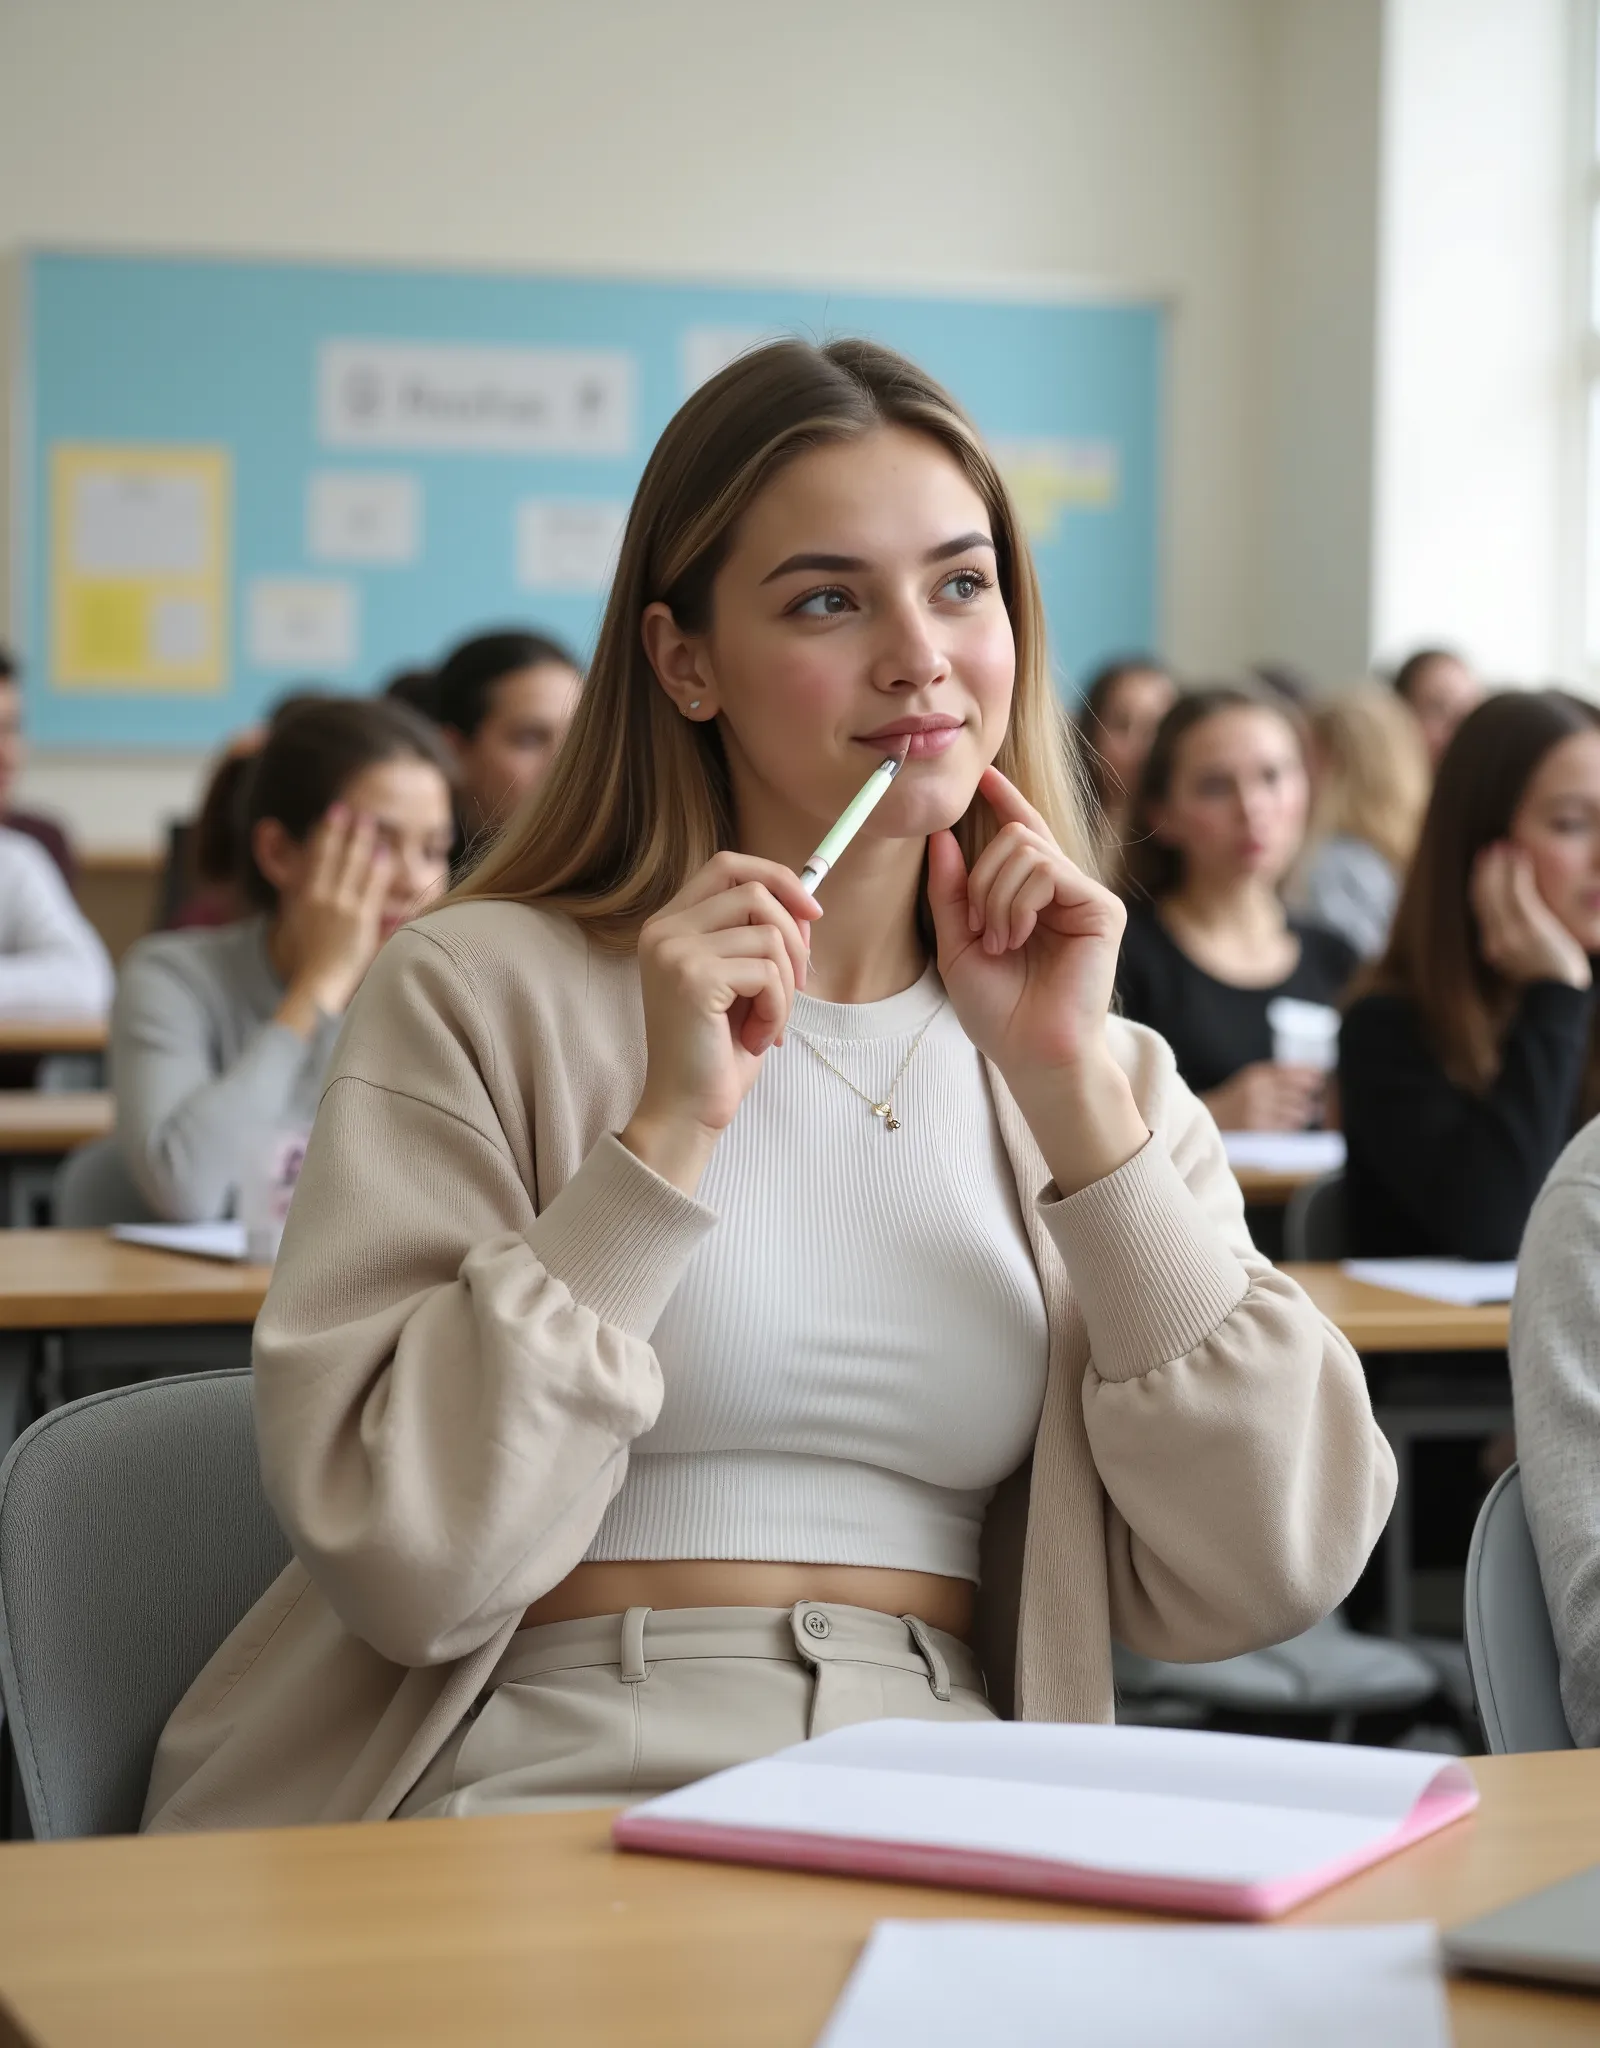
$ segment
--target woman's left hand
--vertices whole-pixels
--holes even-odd
[[[938,943],[938,966],[953,1008],[969,1038],[1000,1071],[1023,1110],[1064,1193],[1110,1172],[1140,1148],[1148,1135],[1123,1072],[1111,1058],[1105,1032],[1126,912],[1117,897],[1080,871],[1059,848],[1043,818],[998,770],[990,766],[977,786],[1002,826],[968,874],[953,832],[940,832],[929,840],[928,892]]]

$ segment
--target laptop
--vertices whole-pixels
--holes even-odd
[[[1451,1970],[1600,1989],[1600,1864],[1444,1933],[1441,1941],[1445,1963]]]

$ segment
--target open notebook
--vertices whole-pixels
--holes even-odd
[[[1159,1728],[1000,1722],[945,1724],[896,1720],[853,1726],[727,1771],[618,1814],[613,1839],[626,1848],[1249,1919],[1269,1918],[1468,1812],[1478,1803],[1472,1779],[1460,1763],[1412,1752]]]

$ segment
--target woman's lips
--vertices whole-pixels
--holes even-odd
[[[964,728],[957,724],[928,729],[908,734],[904,733],[885,735],[859,740],[859,744],[872,748],[885,755],[896,755],[904,749],[907,762],[934,758],[947,752],[958,740]]]

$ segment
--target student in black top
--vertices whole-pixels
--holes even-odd
[[[1119,966],[1118,990],[1125,1015],[1158,1030],[1171,1043],[1180,1072],[1224,1129],[1300,1129],[1321,1110],[1326,1075],[1315,1067],[1275,1063],[1268,1007],[1280,995],[1325,1005],[1336,1003],[1356,965],[1354,950],[1331,930],[1287,915],[1277,890],[1302,847],[1308,806],[1308,781],[1300,733],[1284,706],[1240,687],[1198,690],[1178,700],[1160,725],[1137,791],[1124,858],[1129,915]]]
[[[1369,1256],[1440,1255],[1492,1260],[1514,1258],[1537,1191],[1575,1127],[1597,1109],[1590,956],[1600,953],[1600,711],[1562,691],[1491,696],[1463,722],[1445,753],[1387,950],[1346,1016],[1341,1037],[1340,1090],[1348,1146],[1347,1211],[1352,1251]]]

